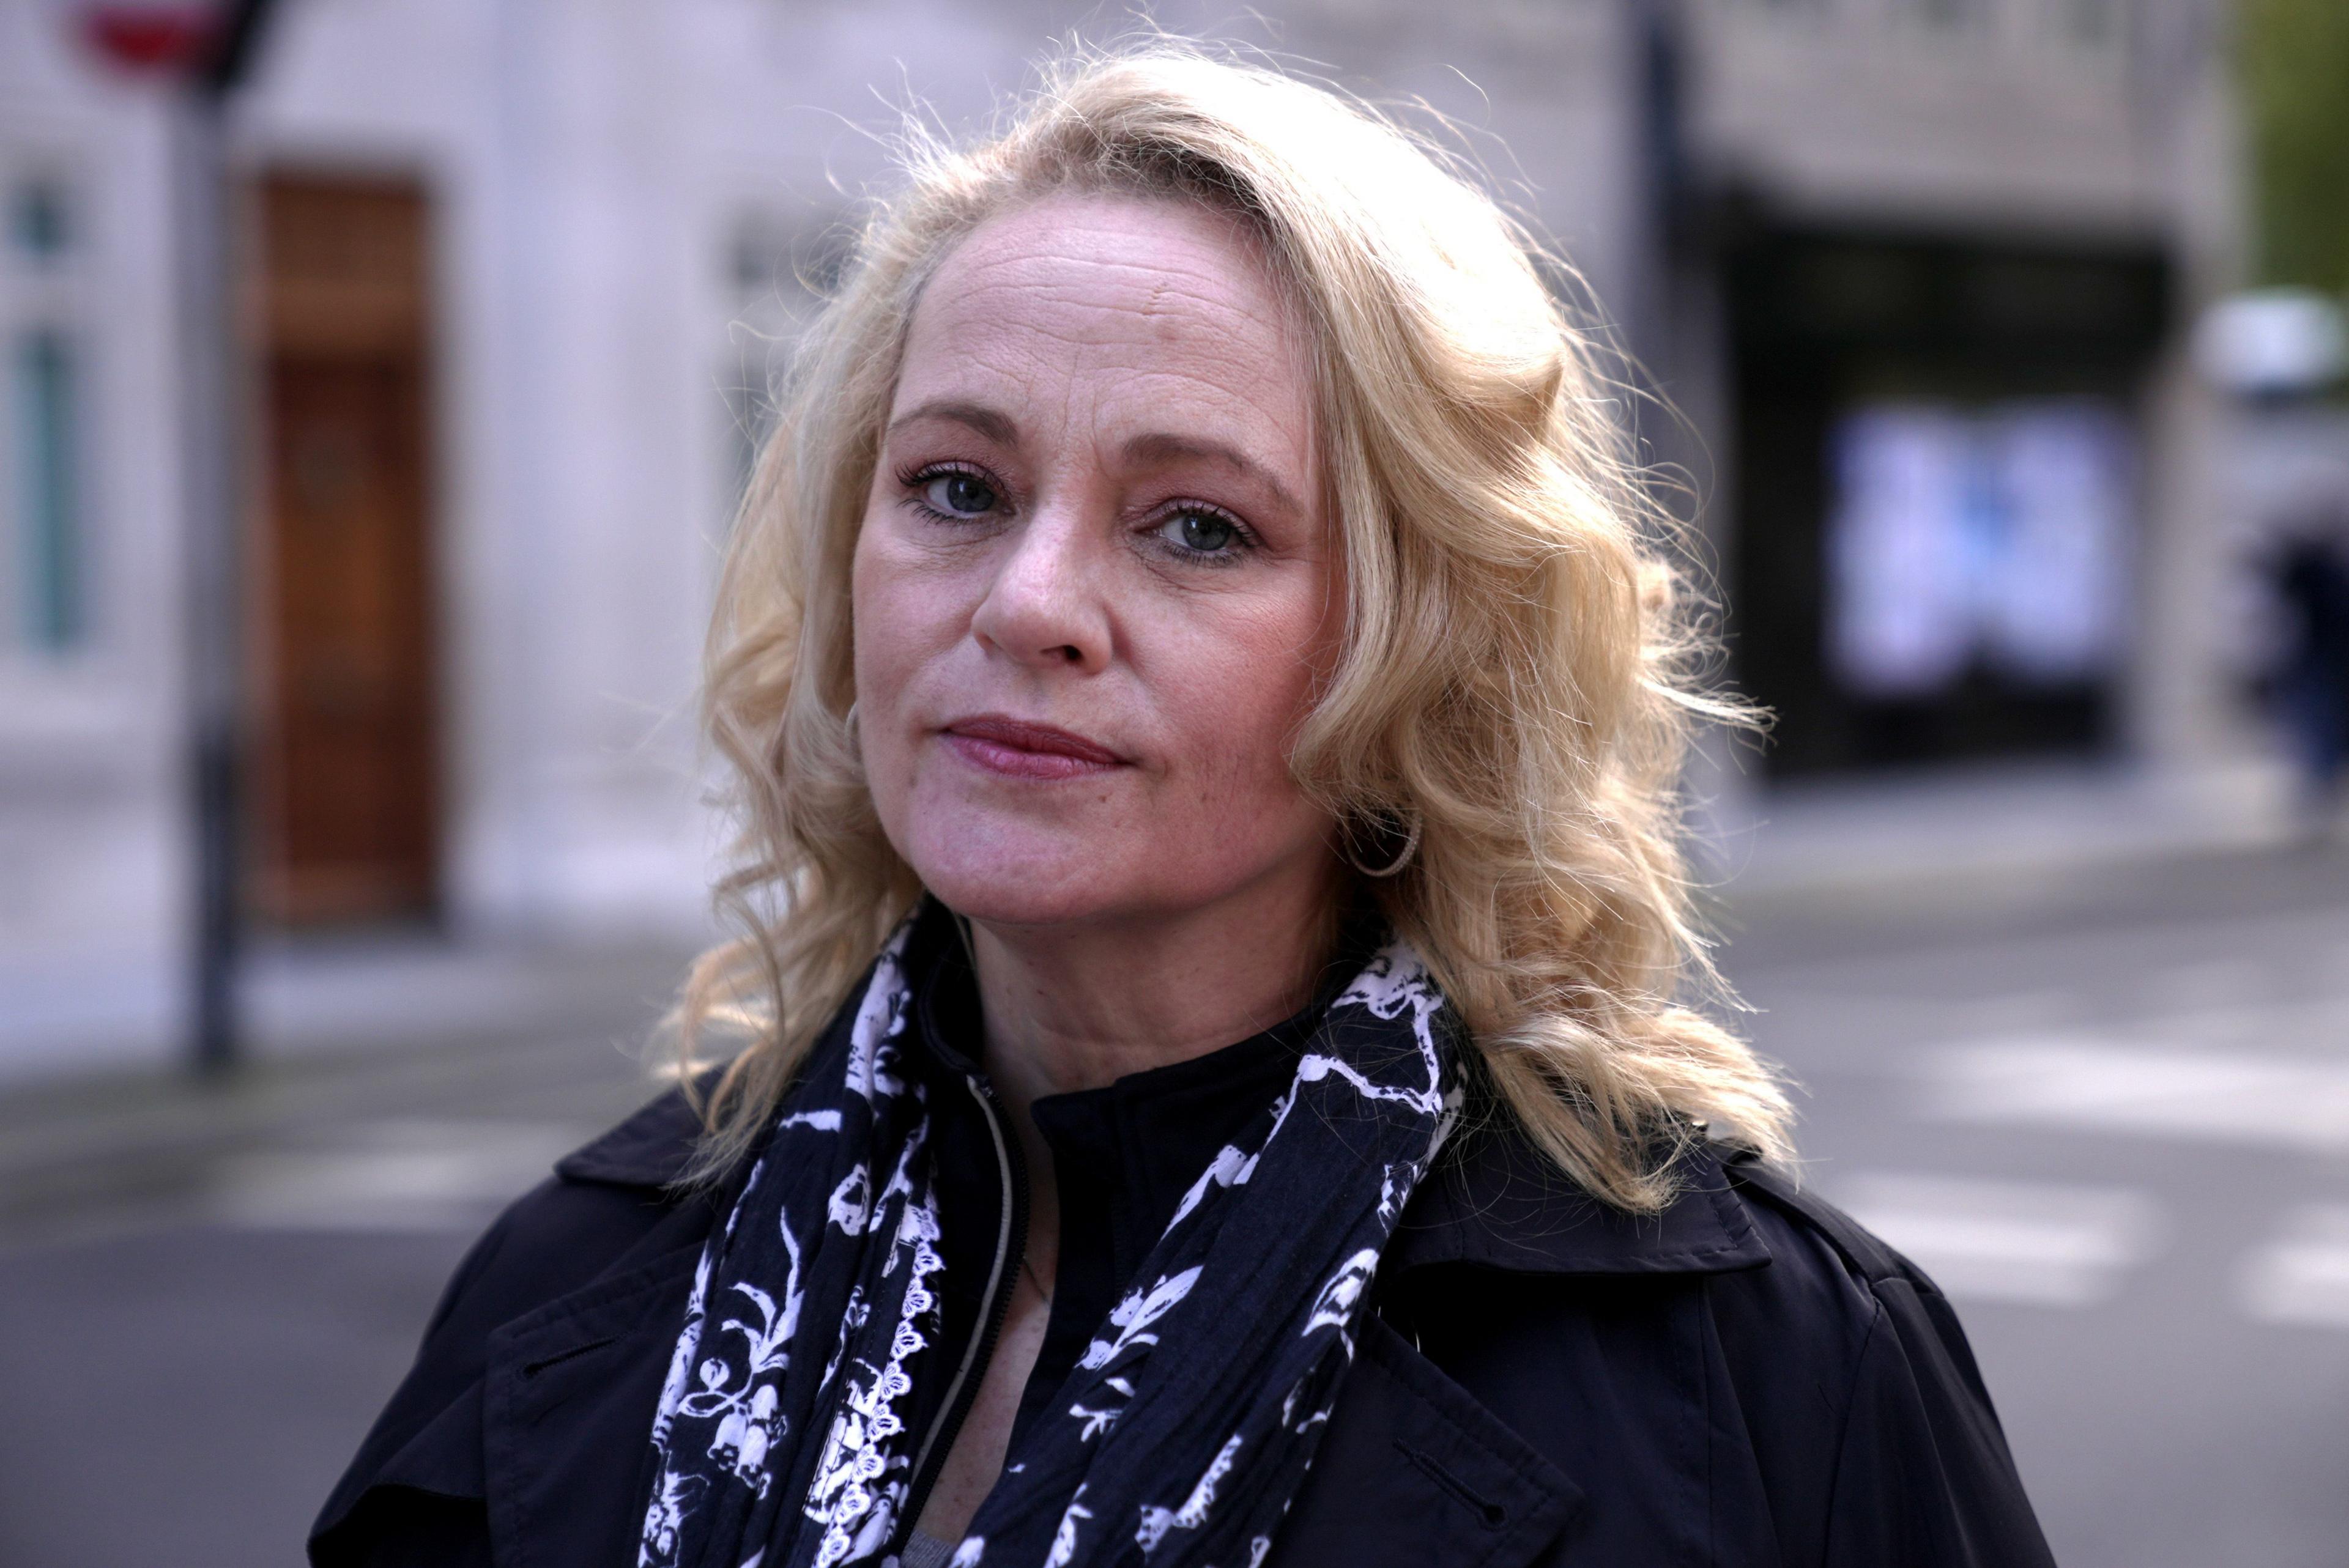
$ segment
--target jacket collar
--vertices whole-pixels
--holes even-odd
[[[681,1088],[670,1088],[616,1126],[560,1160],[554,1168],[558,1176],[573,1181],[626,1188],[666,1189],[675,1186],[688,1170],[704,1125],[700,1116]]]
[[[1456,1136],[1406,1207],[1381,1268],[1392,1273],[1436,1264],[1466,1264],[1516,1273],[1554,1275],[1641,1275],[1723,1273],[1768,1264],[1770,1253],[1725,1174],[1724,1162],[1739,1156],[1711,1143],[1693,1144],[1678,1158],[1678,1196],[1658,1214],[1636,1216],[1608,1205],[1561,1172],[1504,1121],[1490,1118]]]
[[[1556,1275],[1713,1274],[1761,1266],[1771,1256],[1723,1169],[1735,1157],[1712,1144],[1694,1145],[1682,1157],[1679,1196],[1658,1215],[1630,1215],[1605,1204],[1558,1171],[1505,1124],[1490,1119],[1457,1136],[1407,1207],[1387,1254],[1386,1271],[1461,1263],[1517,1273]],[[702,1123],[681,1091],[672,1090],[556,1164],[557,1174],[574,1181],[651,1190],[672,1189],[689,1164]]]

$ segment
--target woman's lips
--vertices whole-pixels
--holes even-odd
[[[1124,765],[1124,759],[1095,742],[1070,731],[1002,716],[987,715],[956,721],[944,727],[944,738],[963,758],[986,770],[1009,777],[1034,779],[1065,779],[1099,774]]]

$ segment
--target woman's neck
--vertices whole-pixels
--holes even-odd
[[[1326,878],[1278,883],[1172,917],[1047,928],[971,925],[989,1075],[1002,1099],[1021,1112],[1037,1098],[1104,1085],[1129,1074],[1190,1059],[1247,1037],[1296,1013],[1315,991],[1336,934],[1335,891]]]

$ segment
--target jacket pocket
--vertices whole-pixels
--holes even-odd
[[[1360,1350],[1331,1416],[1329,1432],[1270,1555],[1275,1568],[1318,1568],[1323,1564],[1517,1568],[1537,1562],[1554,1544],[1584,1503],[1582,1490],[1374,1315],[1364,1322]]]

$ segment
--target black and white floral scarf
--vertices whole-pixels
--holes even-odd
[[[1058,1415],[1027,1433],[952,1557],[956,1568],[1106,1568],[1110,1563],[1256,1568],[1304,1478],[1353,1354],[1356,1320],[1398,1215],[1458,1117],[1457,1019],[1408,944],[1380,949],[1323,1014],[1288,1088],[1202,1171],[1060,1393]],[[914,987],[905,968],[910,921],[885,947],[857,1000],[852,1026],[810,1063],[735,1206],[703,1253],[651,1432],[657,1465],[640,1545],[639,1568],[813,1568],[882,1563],[901,1532],[923,1433],[908,1429],[915,1378],[955,1376],[923,1351],[939,1338],[940,1228],[924,1086],[899,1068]]]

